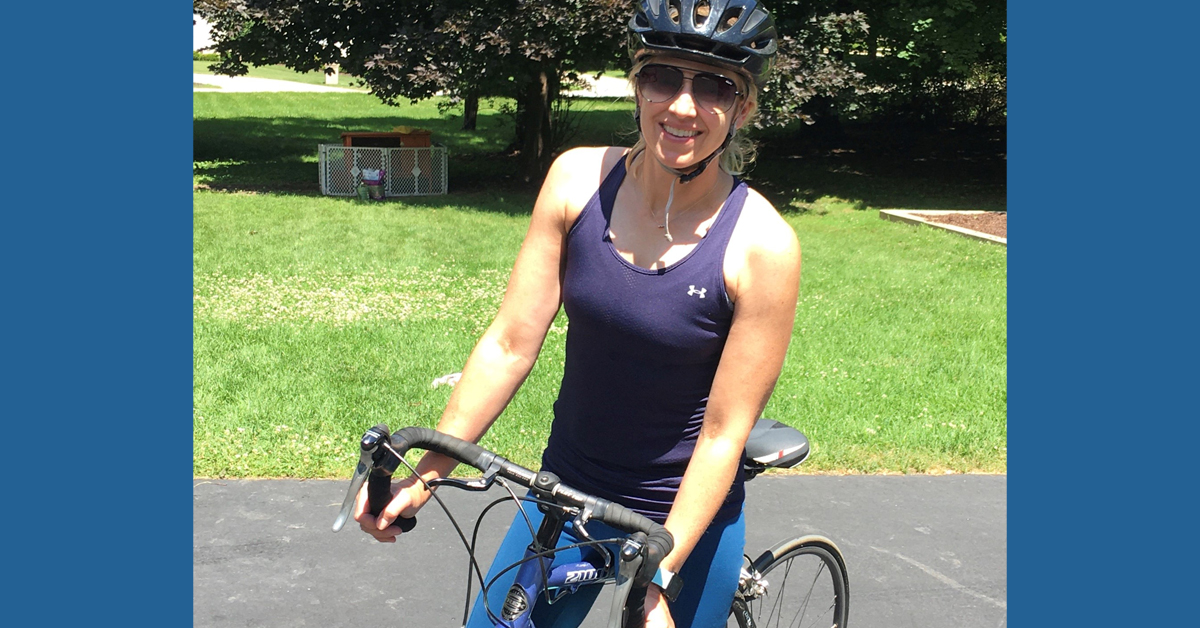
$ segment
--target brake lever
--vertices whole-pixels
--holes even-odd
[[[360,442],[360,459],[355,469],[347,495],[332,528],[333,532],[337,532],[341,530],[349,518],[358,495],[372,468],[381,442],[387,439],[388,435],[381,432],[377,426],[370,429],[364,434]]]
[[[643,552],[643,544],[644,534],[639,533],[626,538],[621,549],[613,601],[609,616],[609,628],[621,628],[625,623],[624,613],[628,604],[628,598],[633,587],[634,579],[639,570],[644,559]]]

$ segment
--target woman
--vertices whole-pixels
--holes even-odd
[[[737,133],[755,112],[756,94],[770,70],[776,46],[773,20],[757,0],[644,0],[629,23],[640,139],[632,150],[616,147],[572,149],[554,161],[540,192],[499,313],[470,355],[437,429],[476,442],[507,405],[531,369],[561,303],[569,318],[564,374],[543,466],[569,485],[626,505],[667,526],[676,544],[659,566],[664,578],[680,576],[686,585],[673,603],[653,584],[646,598],[647,627],[724,626],[737,581],[744,542],[741,456],[747,436],[774,388],[792,332],[800,270],[800,250],[795,234],[766,200],[734,177],[748,155]],[[395,497],[377,520],[365,512],[361,495],[355,517],[364,530],[382,542],[394,542],[400,528],[391,525],[398,516],[413,516],[430,495],[411,477],[393,486]],[[543,628],[579,625],[591,602],[582,592],[551,608],[536,607],[534,621]],[[519,559],[530,536],[520,515],[493,562],[493,570]],[[436,454],[426,454],[416,469],[427,480],[451,473],[456,462]],[[469,626],[490,626],[479,601]],[[491,588],[502,598],[506,583]]]

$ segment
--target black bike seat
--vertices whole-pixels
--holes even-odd
[[[791,468],[800,464],[811,453],[807,437],[796,429],[773,420],[763,418],[759,418],[750,433],[745,448],[744,457],[748,463],[752,461],[761,465],[777,468]]]

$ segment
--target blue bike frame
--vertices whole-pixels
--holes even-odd
[[[592,585],[601,585],[613,579],[617,561],[615,556],[608,559],[596,548],[584,549],[581,561],[552,565],[553,558],[535,555],[555,546],[562,531],[562,523],[548,515],[543,521],[535,542],[527,547],[513,584],[509,589],[498,618],[493,620],[493,625],[505,628],[536,628],[532,619],[532,608],[547,591],[551,594],[551,604],[564,596],[575,593],[581,587]]]

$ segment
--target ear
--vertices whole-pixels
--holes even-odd
[[[754,108],[749,99],[744,99],[739,108],[737,116],[733,119],[731,130],[736,131],[742,129]]]
[[[732,123],[732,128],[731,130],[735,132],[739,130],[743,127],[750,112],[748,104],[743,104],[738,113],[738,114]]]

